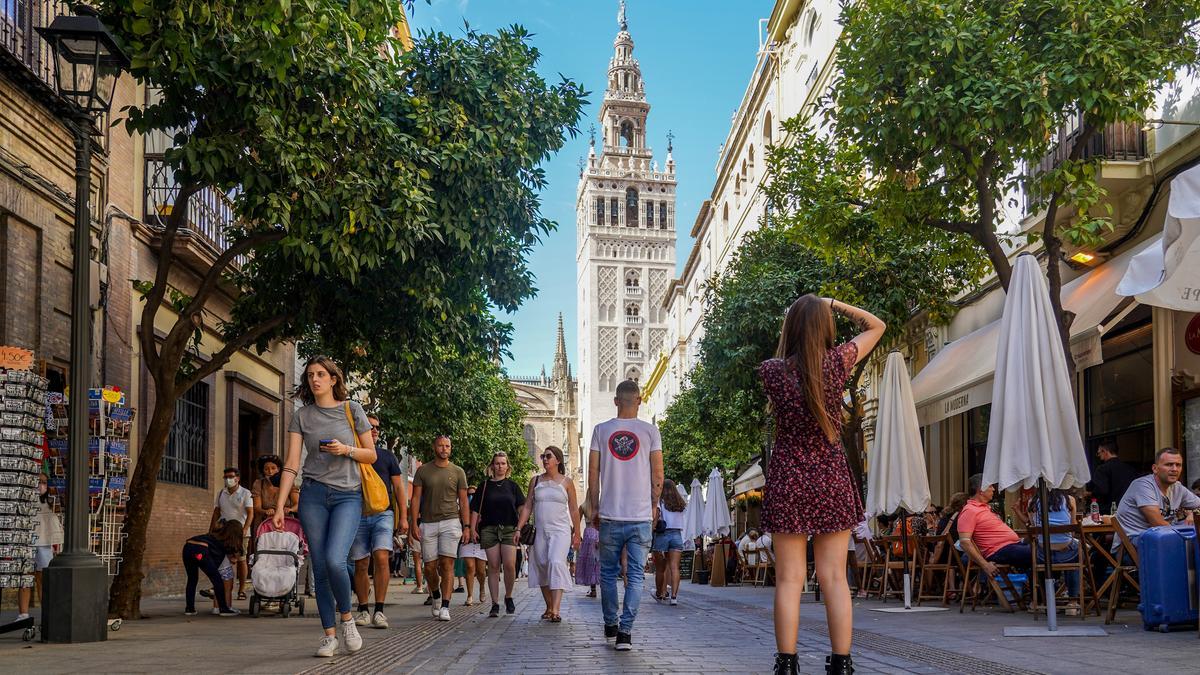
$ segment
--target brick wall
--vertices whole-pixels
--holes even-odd
[[[143,569],[146,575],[142,587],[144,596],[163,594],[178,594],[183,592],[185,580],[181,563],[181,551],[183,543],[187,538],[207,531],[210,521],[215,487],[211,490],[160,482],[157,486]]]

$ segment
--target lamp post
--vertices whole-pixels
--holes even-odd
[[[95,117],[110,110],[117,77],[130,63],[93,9],[80,6],[75,16],[57,16],[49,26],[36,29],[55,54],[55,76],[58,93],[73,107],[67,125],[74,136],[76,177],[71,330],[71,363],[69,413],[68,506],[64,552],[53,560],[44,572],[42,628],[43,639],[48,642],[86,642],[106,640],[108,576],[105,564],[89,549],[89,427],[88,396],[92,366],[90,303],[90,206],[91,136]]]

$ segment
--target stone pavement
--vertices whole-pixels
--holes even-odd
[[[739,587],[715,588],[684,583],[678,607],[657,604],[646,594],[634,633],[634,651],[617,654],[603,638],[599,601],[583,597],[581,588],[564,599],[562,624],[541,623],[541,596],[520,584],[517,615],[487,618],[487,605],[462,607],[463,595],[455,594],[452,622],[433,622],[421,596],[406,593],[412,587],[394,586],[388,612],[391,630],[362,629],[365,645],[361,652],[323,661],[311,657],[320,633],[316,617],[182,617],[180,599],[148,599],[142,605],[149,619],[127,623],[105,643],[74,645],[24,644],[16,634],[0,635],[0,671],[51,673],[217,672],[230,673],[613,673],[769,672],[774,651],[771,622],[771,589]],[[856,601],[855,659],[858,673],[984,673],[1002,675],[1025,673],[1152,672],[1160,674],[1195,672],[1200,653],[1195,631],[1165,634],[1143,632],[1134,612],[1122,612],[1106,638],[1003,639],[1003,626],[1033,624],[1033,617],[980,610],[900,615],[868,611],[879,602]],[[802,672],[821,673],[828,644],[822,606],[806,595],[799,645]],[[1102,625],[1094,616],[1086,625]]]

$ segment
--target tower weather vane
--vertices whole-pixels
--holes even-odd
[[[593,146],[595,145],[596,129],[594,123],[589,125],[590,145]]]
[[[668,152],[673,152],[673,140],[675,136],[672,130],[669,130],[666,136],[668,140]]]
[[[620,0],[619,5],[619,9],[617,19],[621,31],[627,30],[626,11],[626,7],[625,0]]]

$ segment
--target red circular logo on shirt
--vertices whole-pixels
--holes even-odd
[[[611,454],[618,459],[624,461],[628,461],[637,455],[639,449],[640,443],[636,434],[628,431],[617,431],[611,435],[608,441],[608,446]]]

